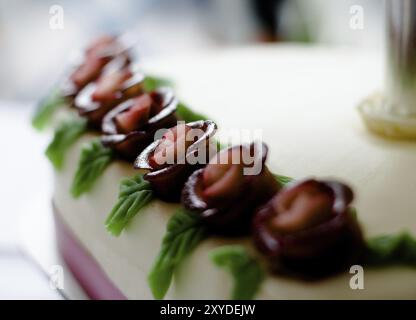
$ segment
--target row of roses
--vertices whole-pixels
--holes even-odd
[[[133,70],[128,50],[113,37],[102,37],[86,50],[83,61],[77,65],[64,83],[61,92],[65,98],[87,122],[89,129],[101,131],[101,143],[103,147],[111,149],[117,157],[134,162],[134,168],[147,170],[143,177],[149,184],[155,197],[167,201],[180,202],[182,206],[197,216],[209,233],[229,237],[251,235],[254,243],[259,252],[268,258],[270,270],[308,277],[320,277],[340,271],[361,259],[365,248],[362,232],[351,206],[353,192],[347,185],[336,181],[322,181],[311,179],[295,182],[283,186],[269,170],[265,164],[268,152],[267,145],[258,142],[230,147],[221,150],[213,157],[202,163],[191,163],[188,159],[201,151],[200,147],[209,148],[216,145],[213,138],[216,130],[216,124],[209,120],[202,120],[176,125],[178,120],[183,120],[177,114],[178,101],[170,88],[160,88],[150,91],[145,88],[143,75]],[[244,175],[245,170],[253,165],[242,160],[241,156],[245,151],[261,162],[261,172],[255,175]],[[185,140],[186,133],[197,128],[200,133],[191,141]],[[176,159],[177,163],[165,163],[160,160],[169,153]],[[159,129],[167,129],[166,134],[154,142],[153,137]],[[179,148],[185,146],[185,152],[179,153]]]
[[[251,233],[258,249],[270,258],[274,268],[312,274],[333,272],[345,266],[359,256],[363,244],[361,231],[349,207],[353,197],[350,187],[338,182],[309,180],[297,183],[282,189],[264,163],[267,156],[267,146],[258,143],[230,147],[219,152],[220,162],[210,161],[207,166],[186,163],[169,165],[154,162],[154,157],[169,150],[174,153],[183,137],[175,133],[180,127],[170,129],[173,139],[166,135],[151,144],[156,129],[172,127],[176,122],[175,112],[177,101],[170,89],[164,89],[146,93],[143,89],[143,76],[133,72],[127,52],[114,38],[104,36],[87,49],[84,63],[78,66],[70,77],[73,89],[67,96],[74,97],[74,105],[82,116],[87,117],[90,128],[100,128],[104,134],[101,139],[103,144],[113,149],[122,157],[128,160],[136,159],[135,168],[150,170],[143,178],[150,182],[157,196],[165,200],[174,201],[181,199],[183,206],[199,215],[212,232],[224,235],[239,235]],[[262,157],[263,168],[259,175],[243,175],[243,169],[253,164],[233,163],[230,159],[241,156],[243,148],[249,148],[250,152]],[[188,143],[185,158],[197,150],[195,146],[211,138],[215,132],[215,124],[210,121],[200,121],[185,125],[185,131],[194,128],[204,129],[205,134],[192,143]]]

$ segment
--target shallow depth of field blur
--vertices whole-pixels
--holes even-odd
[[[93,37],[106,32],[117,33],[128,31],[137,40],[138,50],[141,57],[160,55],[179,55],[190,52],[253,44],[261,42],[278,42],[293,41],[343,46],[372,47],[376,48],[381,46],[382,0],[261,0],[124,0],[56,1],[0,0],[0,99],[31,100],[41,96],[58,76],[62,70],[72,50],[85,44]],[[364,30],[351,30],[349,23],[352,15],[349,11],[353,5],[362,5],[365,15]],[[49,11],[53,4],[61,5],[64,13],[64,29],[51,30],[49,23],[52,16]]]
[[[86,1],[52,0],[0,0],[0,127],[2,156],[0,160],[1,192],[0,228],[0,298],[60,298],[48,290],[46,279],[35,266],[26,259],[19,246],[18,218],[31,199],[41,192],[49,192],[50,184],[49,166],[40,153],[48,138],[33,131],[30,125],[30,118],[37,100],[42,97],[61,75],[72,51],[81,48],[94,37],[106,33],[119,33],[128,32],[137,42],[137,51],[140,59],[178,55],[196,56],[199,52],[215,51],[233,47],[257,45],[278,45],[282,43],[301,42],[306,45],[347,46],[363,50],[383,51],[383,32],[382,1],[378,0],[158,0],[92,0]],[[51,15],[50,10],[53,5],[59,5],[63,10],[63,29],[50,29]],[[353,6],[362,6],[364,12],[364,24],[362,29],[354,29],[350,27]]]

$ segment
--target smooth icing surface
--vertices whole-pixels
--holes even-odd
[[[190,104],[193,109],[208,114],[223,128],[262,129],[263,138],[270,148],[268,164],[273,172],[298,178],[314,175],[320,177],[337,177],[352,186],[356,193],[355,206],[367,236],[396,232],[406,229],[416,235],[416,169],[416,143],[385,140],[367,132],[356,110],[357,103],[380,84],[382,78],[381,61],[376,55],[346,50],[282,47],[257,47],[210,54],[193,59],[166,59],[145,65],[152,73],[174,78],[179,98]],[[137,173],[129,164],[119,161],[112,163],[90,193],[73,200],[69,192],[71,181],[77,166],[81,145],[92,137],[87,135],[73,147],[68,154],[63,171],[55,173],[55,188],[54,201],[63,219],[85,247],[102,267],[104,271],[128,298],[152,298],[146,280],[147,274],[158,252],[167,221],[178,205],[154,201],[137,216],[119,238],[115,238],[105,231],[104,221],[116,201],[120,179]],[[376,270],[365,268],[364,290],[352,290],[349,285],[351,274],[340,275],[323,281],[308,283],[288,278],[269,275],[256,298],[272,299],[309,298],[315,299],[416,298],[416,270],[403,267],[392,267]],[[242,241],[212,238],[202,243],[183,264],[175,278],[166,298],[207,298],[224,299],[229,297],[231,278],[227,272],[214,266],[208,257],[209,250],[221,244]],[[251,249],[249,240],[242,240]]]

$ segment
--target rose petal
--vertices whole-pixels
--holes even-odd
[[[93,81],[99,74],[101,70],[105,63],[105,60],[95,57],[91,57],[93,58],[88,59],[74,71],[70,77],[71,81],[79,88],[81,88],[91,81]]]
[[[118,155],[129,161],[134,160],[140,152],[146,148],[153,140],[154,135],[157,130],[171,127],[177,123],[175,112],[177,104],[177,100],[174,96],[172,90],[166,88],[143,95],[150,95],[150,114],[152,114],[155,106],[158,105],[159,113],[152,115],[150,119],[145,120],[144,118],[139,119],[138,122],[144,121],[143,125],[136,123],[129,128],[134,127],[133,130],[126,132],[120,128],[117,117],[129,111],[137,105],[136,98],[132,98],[120,104],[106,114],[102,123],[102,132],[105,134],[100,138],[103,144],[115,150]],[[142,100],[147,106],[147,97]]]
[[[101,101],[110,100],[115,98],[115,92],[119,90],[124,81],[130,78],[133,74],[127,69],[121,69],[123,70],[116,71],[112,73],[106,74],[99,78],[95,90],[92,95],[92,101]]]
[[[326,194],[315,192],[303,192],[292,201],[290,208],[285,211],[276,211],[277,215],[271,220],[271,227],[275,230],[281,232],[291,232],[303,230],[314,226],[332,217],[333,215],[332,210],[333,200],[331,196]],[[272,201],[272,205],[275,210],[282,207],[279,203],[279,197],[277,196]]]
[[[353,197],[351,189],[342,183],[331,181],[305,180],[289,185],[264,206],[258,209],[255,215],[252,228],[254,241],[257,248],[269,258],[270,265],[274,271],[288,273],[308,279],[320,278],[345,269],[352,264],[356,263],[363,249],[363,239],[361,229],[357,221],[350,213],[349,205]]]
[[[208,187],[220,179],[228,170],[231,166],[231,155],[232,149],[226,149],[222,150],[210,160],[203,173],[204,186]]]
[[[206,168],[196,172],[186,182],[182,195],[182,204],[188,209],[197,212],[200,216],[201,220],[212,232],[229,236],[241,236],[249,233],[252,220],[256,208],[267,202],[278,191],[279,186],[274,178],[265,165],[267,154],[267,146],[263,144],[256,146],[254,144],[231,147],[219,153],[217,157],[212,158]],[[255,155],[261,155],[262,170],[257,175],[244,175],[245,164],[241,163],[232,164],[232,160],[241,160],[241,151],[246,150],[254,150]]]
[[[86,50],[85,53],[88,56],[92,56],[92,55],[96,56],[100,55],[101,52],[106,50],[109,47],[113,46],[117,41],[117,39],[113,36],[107,35],[103,35],[92,42]]]
[[[134,105],[129,109],[121,113],[115,117],[115,122],[116,120],[118,126],[122,132],[127,133],[136,130],[146,124],[149,118],[152,104],[152,100],[149,94],[143,94],[134,100]]]
[[[213,183],[208,187],[204,189],[203,194],[204,198],[225,198],[232,197],[239,193],[243,180],[243,166],[236,164],[230,166],[222,177]]]
[[[170,129],[166,132],[162,138],[162,140],[155,150],[151,157],[150,161],[155,168],[161,167],[168,164],[173,164],[179,161],[177,160],[185,158],[187,148],[194,142],[192,141],[188,141],[187,136],[188,132],[192,129],[184,124],[180,124]]]
[[[208,149],[211,145],[209,142],[210,138],[216,133],[216,124],[209,120],[202,120],[185,124],[191,129],[197,129],[202,132],[196,141],[192,141],[188,148],[188,141],[186,141],[186,155],[184,155],[184,163],[178,163],[160,166],[154,159],[156,149],[160,152],[166,152],[166,149],[171,150],[172,146],[174,147],[176,143],[183,140],[183,133],[181,134],[178,127],[165,133],[165,137],[155,141],[139,154],[134,164],[134,168],[139,169],[144,169],[151,170],[143,178],[151,183],[153,189],[160,199],[168,201],[179,201],[183,187],[187,179],[194,171],[202,167],[201,163],[188,162],[187,159],[200,149],[197,148],[204,148]],[[192,134],[188,128],[184,127],[184,131]]]

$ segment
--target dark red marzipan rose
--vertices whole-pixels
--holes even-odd
[[[115,42],[117,41],[115,37],[109,36],[103,36],[95,41],[86,49],[84,58],[85,58],[84,62],[78,66],[74,72],[70,76],[71,81],[74,83],[77,88],[81,88],[98,77],[100,70],[112,57],[107,54],[102,54],[104,50],[104,52],[110,47],[114,46]]]
[[[126,101],[113,109],[104,117],[102,125],[102,131],[104,134],[101,139],[103,144],[115,150],[123,158],[127,160],[134,160],[139,153],[152,142],[156,131],[163,128],[169,128],[176,124],[176,118],[175,113],[178,102],[171,89],[167,88],[162,88],[150,93],[146,93]]]
[[[87,118],[90,128],[100,130],[104,116],[112,109],[123,102],[131,98],[141,95],[144,91],[143,83],[144,75],[139,73],[132,74],[129,68],[123,68],[118,70],[112,70],[111,72],[105,73],[95,82],[89,84],[75,97],[74,105],[80,115]]]
[[[185,184],[182,196],[182,204],[190,210],[198,212],[203,221],[213,232],[225,235],[241,235],[249,233],[253,216],[256,208],[269,200],[278,190],[279,186],[273,176],[265,165],[268,149],[265,144],[257,143],[246,145],[234,146],[219,152],[216,157],[212,158],[206,167],[193,173]],[[254,168],[254,164],[258,165],[258,170],[249,174],[246,169]]]
[[[109,63],[116,59],[118,64],[122,63],[125,66],[129,65],[131,61],[130,56],[128,51],[130,46],[114,36],[105,35],[98,38],[86,48],[83,56],[77,64],[72,67],[70,73],[62,84],[61,89],[62,93],[68,100],[72,100],[86,85],[93,81],[97,80],[101,73],[107,68]]]
[[[277,194],[264,206],[257,211],[253,224],[253,238],[258,249],[269,258],[273,270],[277,272],[285,272],[311,279],[332,274],[346,269],[358,259],[362,251],[363,245],[363,239],[361,229],[355,217],[351,212],[350,204],[353,198],[353,191],[344,184],[334,181],[320,181],[309,179],[288,185]]]
[[[174,202],[179,201],[183,186],[188,177],[196,170],[204,166],[207,162],[214,146],[210,138],[215,134],[216,128],[215,123],[209,120],[186,123],[182,123],[166,131],[162,138],[157,140],[147,147],[137,158],[134,165],[135,169],[146,169],[150,171],[144,175],[144,179],[150,182],[153,189],[160,199],[167,201]]]

